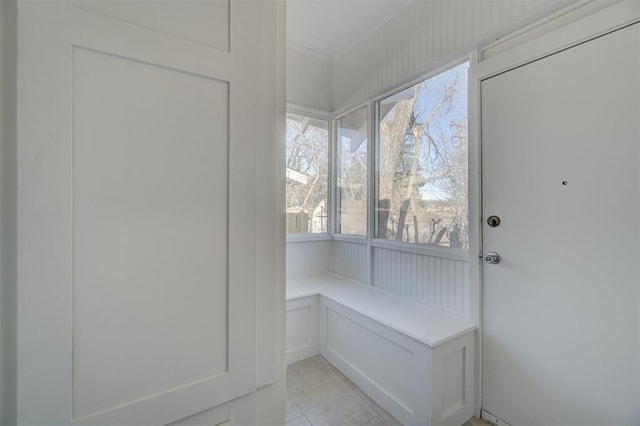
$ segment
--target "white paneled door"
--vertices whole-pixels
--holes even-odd
[[[33,425],[94,424],[163,425],[256,391],[256,206],[258,115],[259,2],[249,1],[211,0],[207,1],[51,1],[19,1],[19,196],[19,345],[19,423]]]
[[[640,26],[635,24],[484,80],[481,84],[482,108],[483,253],[496,252],[501,256],[500,264],[483,263],[484,319],[482,399],[484,411],[514,425],[638,424],[640,420],[639,398],[639,326],[638,313],[640,213],[639,209],[640,73]],[[486,223],[490,215],[500,216],[500,224],[492,228]]]

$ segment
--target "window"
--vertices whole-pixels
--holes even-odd
[[[368,123],[368,113],[367,108],[363,107],[344,116],[336,121],[337,131],[337,223],[337,233],[367,236],[367,189],[368,133],[367,129]]]
[[[329,142],[328,121],[295,114],[287,113],[286,142],[286,203],[287,234],[316,233],[328,233],[328,208],[327,203],[328,195],[328,154]]]
[[[380,238],[406,242],[466,249],[468,244],[467,112],[467,62],[379,101],[377,105],[378,123],[377,165],[378,169],[377,183],[376,236]]]

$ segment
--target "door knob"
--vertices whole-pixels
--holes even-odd
[[[498,253],[494,252],[490,252],[485,255],[484,259],[487,264],[496,264],[500,263],[501,259],[500,255]]]

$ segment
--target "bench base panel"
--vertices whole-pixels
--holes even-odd
[[[285,359],[287,365],[320,353],[320,327],[319,304],[320,296],[316,295],[287,301],[286,306],[286,346]]]
[[[382,407],[405,425],[460,425],[473,415],[473,398],[475,339],[473,332],[457,337],[434,348],[430,348],[344,306],[323,298],[320,302],[320,320],[321,354],[333,365]]]
[[[286,360],[288,364],[322,353],[324,357],[377,403],[405,425],[461,425],[473,415],[473,400],[475,343],[475,331],[473,330],[433,347],[429,346],[320,294],[287,300],[287,331]]]

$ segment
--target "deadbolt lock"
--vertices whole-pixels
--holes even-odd
[[[491,227],[495,227],[499,226],[501,221],[499,217],[494,215],[490,216],[489,216],[487,220],[487,224]]]

